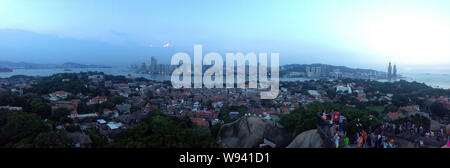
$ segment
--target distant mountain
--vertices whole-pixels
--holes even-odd
[[[8,68],[0,68],[0,73],[5,72],[13,72],[13,70]]]
[[[361,72],[365,73],[376,72],[382,73],[383,72],[369,69],[351,68],[344,66],[338,66],[323,64],[288,64],[290,65],[285,65],[281,66],[283,70],[288,71],[295,71],[306,72],[306,67],[321,67],[325,68],[329,70],[339,70],[340,72],[347,73]]]
[[[76,68],[112,68],[108,66],[98,65],[86,65],[77,63],[69,62],[62,64],[40,64],[32,63],[20,62],[18,63],[6,61],[0,61],[0,68],[17,69],[57,69]]]
[[[289,65],[284,65],[280,67],[280,76],[285,77],[330,77],[328,76],[333,75],[342,74],[340,75],[351,77],[351,76],[363,74],[367,76],[370,75],[382,77],[387,73],[384,72],[368,69],[351,68],[344,66],[338,66],[323,64],[291,64]]]

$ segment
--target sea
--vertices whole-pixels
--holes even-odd
[[[125,76],[130,74],[135,77],[142,77],[148,79],[159,81],[169,81],[171,77],[167,75],[148,74],[144,74],[136,73],[131,69],[127,67],[114,67],[110,68],[74,68],[69,71],[65,71],[68,69],[14,69],[13,72],[0,72],[0,78],[6,78],[17,75],[35,76],[39,76],[43,77],[45,76],[49,76],[60,73],[67,73],[92,72],[102,72],[106,74],[113,75],[120,75]],[[407,73],[405,74],[400,74],[404,80],[412,82],[415,81],[420,83],[424,83],[430,86],[435,88],[439,88],[450,89],[450,74],[443,74],[421,73]],[[315,80],[309,78],[280,78],[280,81],[302,81]],[[378,80],[381,82],[388,82],[390,81],[384,80]]]

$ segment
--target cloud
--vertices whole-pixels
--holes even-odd
[[[171,47],[171,44],[169,43],[167,43],[163,45],[164,48]]]
[[[149,44],[148,47],[153,48],[162,48],[160,47],[165,48],[167,48],[172,47],[171,43],[166,43],[162,45],[159,45]]]

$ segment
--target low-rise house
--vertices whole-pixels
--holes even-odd
[[[239,118],[240,115],[239,112],[230,112],[229,114],[229,118],[233,119],[238,118]]]
[[[209,122],[206,121],[202,118],[194,118],[190,120],[195,124],[199,126],[202,126],[209,127]]]
[[[99,124],[106,124],[107,122],[103,119],[98,119],[97,122]]]
[[[90,113],[86,114],[72,114],[68,116],[69,118],[74,119],[83,119],[90,118],[94,118],[98,117],[98,113]]]
[[[63,108],[64,108],[71,111],[71,114],[78,114],[78,113],[77,109],[80,102],[80,100],[76,99],[75,100],[67,101],[57,101],[53,103],[51,108],[53,113],[56,109]]]
[[[57,91],[49,94],[51,102],[52,101],[56,101],[64,99],[66,99],[70,94],[69,92],[61,91]]]
[[[215,119],[211,121],[211,125],[214,125],[212,126],[219,124],[223,124],[224,122],[223,121],[218,119]]]
[[[290,111],[287,107],[283,107],[282,109],[281,107],[281,112],[284,116],[285,115],[290,113]]]
[[[104,109],[103,112],[103,116],[106,117],[111,117],[115,118],[119,117],[119,112],[118,110]]]
[[[107,101],[107,97],[103,96],[101,97],[97,96],[97,97],[91,99],[85,104],[90,105],[101,104]]]
[[[88,79],[93,82],[96,83],[100,82],[104,80],[104,75],[90,75],[92,76],[88,76]]]
[[[320,96],[321,94],[316,90],[308,90],[308,92],[310,95],[315,97],[316,98]]]
[[[120,89],[124,89],[129,88],[128,84],[126,83],[117,83],[113,85],[115,87],[113,88]]]
[[[348,85],[346,86],[337,86],[336,88],[336,92],[341,93],[346,93],[351,94],[352,92],[352,90],[350,86]]]
[[[112,81],[105,81],[104,84],[105,87],[108,88],[112,87],[113,86]]]
[[[399,109],[408,113],[412,112],[416,112],[420,111],[420,107],[417,105],[414,105],[410,106],[404,106],[399,108]]]
[[[363,93],[359,93],[357,97],[357,101],[358,100],[361,102],[367,102],[370,101],[366,98],[366,94]]]
[[[110,121],[109,123],[108,121],[107,127],[111,130],[116,130],[121,128],[122,127],[122,123],[118,122]]]
[[[196,118],[203,118],[213,120],[211,119],[216,119],[218,118],[218,114],[214,113],[213,111],[203,110],[199,110],[195,112],[194,112],[192,116]]]
[[[122,104],[120,105],[116,105],[117,111],[118,109],[121,114],[126,114],[130,113],[130,111],[131,105],[129,104]]]
[[[6,106],[0,106],[0,109],[6,109],[10,110],[21,111],[22,109],[22,107],[8,106],[10,105]]]
[[[386,120],[390,121],[398,119],[405,117],[402,113],[398,112],[389,112],[389,114],[388,112],[384,118]]]

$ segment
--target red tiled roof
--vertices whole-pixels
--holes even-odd
[[[287,107],[283,107],[285,108],[282,108],[282,112],[285,114],[288,114],[290,112],[288,108]]]
[[[53,92],[52,94],[57,95],[61,95],[68,94],[68,92],[62,91],[55,91],[57,92]]]
[[[403,116],[403,114],[398,112],[390,112],[386,115],[391,118],[399,117]]]
[[[128,86],[128,84],[124,83],[118,83],[114,84],[114,86]]]
[[[194,123],[197,125],[202,126],[207,126],[208,128],[209,124],[206,120],[205,122],[202,118],[193,118],[192,121]]]

